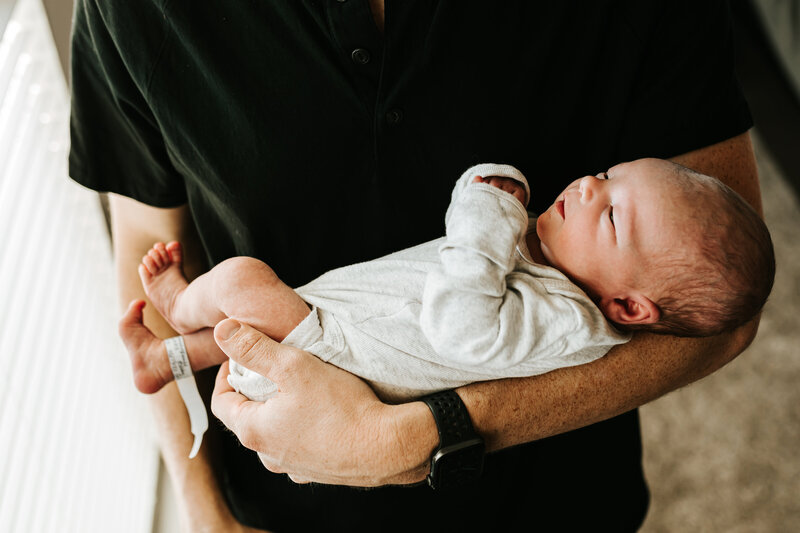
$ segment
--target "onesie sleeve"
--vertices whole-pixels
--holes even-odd
[[[446,238],[439,249],[441,263],[428,274],[424,288],[420,321],[423,332],[439,356],[460,365],[504,367],[514,365],[523,355],[509,352],[505,338],[498,334],[504,324],[521,312],[520,300],[507,286],[507,277],[513,272],[517,245],[527,229],[528,216],[522,205],[510,194],[484,183],[471,183],[475,175],[494,175],[510,177],[522,182],[528,191],[527,180],[513,167],[480,165],[467,171],[459,180],[453,192],[453,199],[446,217]]]
[[[149,104],[152,96],[147,94],[149,77],[169,34],[161,7],[157,1],[97,3],[93,0],[77,0],[73,24],[71,50],[72,97],[71,103],[69,172],[72,179],[85,186],[100,192],[114,192],[157,207],[173,207],[187,202],[183,179],[171,162],[158,122]]]

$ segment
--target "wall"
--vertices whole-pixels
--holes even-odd
[[[69,46],[70,31],[73,7],[73,0],[42,0],[49,20],[58,52],[62,68],[66,76],[68,76]]]

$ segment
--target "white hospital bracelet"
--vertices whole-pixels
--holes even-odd
[[[188,412],[191,426],[191,431],[194,436],[194,441],[189,457],[194,458],[199,450],[204,432],[208,429],[208,419],[205,406],[201,398],[192,372],[184,342],[181,335],[163,340],[165,345],[170,365],[181,396]]]

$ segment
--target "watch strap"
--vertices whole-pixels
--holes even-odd
[[[431,462],[431,472],[427,478],[428,483],[433,489],[448,488],[465,484],[478,478],[482,470],[484,449],[483,441],[474,429],[466,407],[461,399],[454,390],[445,390],[420,398],[432,412],[440,438],[439,446],[434,452]]]
[[[440,439],[440,449],[477,436],[472,425],[467,409],[458,395],[454,390],[445,390],[424,397],[420,399],[427,404],[433,415],[438,431]]]

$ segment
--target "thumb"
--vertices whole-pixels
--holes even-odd
[[[253,371],[266,377],[277,378],[272,381],[279,381],[284,373],[280,370],[284,365],[286,358],[292,354],[286,350],[288,347],[281,345],[266,335],[247,324],[243,324],[233,319],[227,319],[218,323],[214,330],[214,338],[218,345],[230,359]]]

